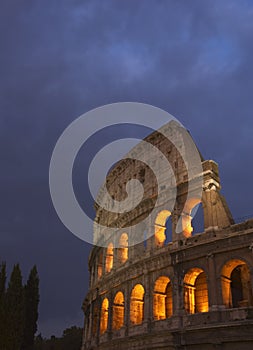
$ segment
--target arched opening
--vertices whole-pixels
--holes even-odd
[[[118,259],[121,264],[125,263],[128,259],[128,234],[126,233],[122,233],[119,240],[118,257]]]
[[[165,245],[165,243],[171,242],[172,240],[172,231],[169,230],[172,229],[172,225],[170,224],[171,218],[171,212],[167,210],[161,210],[163,211],[159,212],[156,218],[155,223],[155,244],[157,247],[161,247]]]
[[[137,325],[137,324],[141,324],[143,322],[144,312],[144,295],[145,291],[143,286],[141,284],[137,284],[132,290],[130,304],[130,319],[131,323]]]
[[[191,224],[193,229],[192,233],[193,235],[197,233],[203,233],[204,231],[204,215],[203,206],[201,202],[200,202],[192,208],[191,213],[192,220],[192,224]]]
[[[199,198],[191,198],[187,200],[184,207],[183,212],[181,216],[182,220],[182,231],[185,237],[191,237],[192,235],[193,229],[192,224],[192,220],[195,214],[198,209],[199,204],[201,203],[201,199]]]
[[[100,252],[98,258],[97,273],[98,278],[99,280],[102,276],[103,266],[103,252]]]
[[[198,268],[193,268],[185,275],[184,280],[184,306],[186,311],[191,314],[203,312],[208,312],[209,308],[208,295],[208,290],[206,274],[202,269]]]
[[[102,334],[107,330],[108,324],[108,318],[109,306],[109,302],[107,298],[105,298],[102,303],[101,309],[100,324],[100,333]]]
[[[114,330],[120,329],[124,324],[124,296],[122,292],[118,292],[115,297],[114,299],[113,306],[113,315],[112,326]]]
[[[156,280],[154,288],[153,299],[153,311],[154,319],[156,320],[160,320],[168,318],[172,315],[173,311],[172,294],[172,288],[171,283],[169,278],[165,276],[161,276]]]
[[[110,272],[113,266],[113,250],[114,250],[112,242],[111,244],[110,242],[107,248],[106,259],[106,272]]]
[[[221,277],[222,291],[223,301],[224,305],[228,308],[236,308],[240,307],[253,306],[252,289],[250,271],[246,263],[239,259],[233,259],[225,264],[222,270]]]

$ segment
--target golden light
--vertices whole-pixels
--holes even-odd
[[[130,319],[132,324],[140,324],[143,322],[144,310],[144,295],[145,291],[143,286],[141,284],[137,284],[133,289],[131,294],[130,307]]]
[[[160,276],[155,282],[153,298],[153,312],[154,318],[155,320],[159,320],[167,318],[171,316],[172,314],[172,289],[171,285],[170,280],[168,277],[164,276]]]
[[[190,215],[186,214],[183,213],[182,216],[182,229],[185,237],[191,237],[193,229],[192,224],[191,226],[192,218]]]
[[[161,210],[163,211],[159,212],[156,218],[155,223],[155,242],[157,247],[163,246],[166,239],[165,231],[166,229],[166,223],[167,219],[171,216],[171,212],[167,210]]]
[[[184,280],[184,305],[187,312],[191,314],[201,312],[208,312],[209,309],[208,292],[207,280],[205,272],[199,268],[193,268],[185,275]]]
[[[97,273],[98,278],[99,280],[102,276],[103,266],[103,254],[101,251],[99,254],[98,262]]]
[[[253,301],[251,280],[250,271],[245,261],[238,259],[232,259],[225,264],[222,269],[221,276],[221,281],[223,301],[224,305],[228,308],[240,307],[245,306],[253,306]]]
[[[120,236],[118,252],[118,256],[119,262],[123,264],[124,263],[128,260],[128,234],[126,233],[122,233],[122,235]]]
[[[113,306],[113,315],[112,326],[114,330],[120,329],[124,324],[124,297],[123,293],[119,291],[116,295],[114,299]]]
[[[108,316],[109,306],[109,302],[107,298],[105,298],[102,303],[101,310],[100,327],[100,333],[102,334],[107,330],[108,324]]]
[[[107,248],[106,259],[106,263],[105,268],[106,272],[110,272],[113,266],[113,250],[114,250],[112,242],[111,244],[110,242]]]
[[[182,231],[185,237],[187,237],[187,238],[192,236],[193,229],[192,224],[192,218],[191,214],[194,208],[201,203],[201,199],[199,198],[191,198],[187,200],[184,207],[182,217]]]

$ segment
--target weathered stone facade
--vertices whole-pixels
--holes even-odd
[[[144,205],[140,206],[134,215],[106,215],[97,207],[97,221],[106,219],[108,225],[117,222],[118,231],[113,239],[109,237],[106,247],[94,246],[89,258],[90,280],[90,288],[83,304],[85,318],[82,350],[100,350],[133,349],[137,350],[184,349],[190,350],[215,349],[244,350],[253,349],[253,219],[235,225],[225,200],[220,193],[220,182],[217,164],[213,161],[202,161],[203,191],[201,198],[192,197],[186,202],[187,183],[188,179],[179,156],[161,135],[153,134],[148,138],[168,156],[169,161],[173,164],[177,180],[177,199],[174,209],[171,213],[164,204],[156,210],[149,223],[147,239],[137,245],[129,244],[131,234],[128,230],[127,224],[140,219],[150,208],[156,195],[156,183],[148,169],[142,171],[143,165],[126,159],[115,167],[108,176],[108,190],[122,200],[122,184],[133,176],[139,179],[145,187]],[[204,232],[196,233],[192,227],[191,218],[192,210],[202,202],[204,221]],[[176,228],[183,209],[182,233],[176,233]],[[171,239],[166,238],[169,234],[166,224],[168,217],[171,221]],[[163,188],[163,195],[170,200],[169,189]]]

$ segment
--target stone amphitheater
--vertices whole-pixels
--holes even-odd
[[[248,350],[253,348],[253,219],[235,224],[225,199],[220,192],[221,188],[217,162],[206,160],[201,156],[203,188],[201,196],[196,196],[194,190],[189,197],[189,177],[179,153],[159,132],[154,132],[145,139],[164,153],[172,166],[176,180],[177,193],[175,205],[171,211],[171,198],[169,186],[161,188],[161,196],[166,199],[152,211],[158,192],[156,179],[151,169],[140,162],[130,159],[125,159],[117,163],[107,176],[106,184],[108,191],[119,201],[126,197],[124,187],[131,177],[137,179],[143,184],[144,194],[142,203],[134,212],[119,214],[106,212],[96,205],[96,222],[102,222],[109,226],[117,228],[113,237],[103,237],[105,243],[100,246],[95,244],[89,256],[90,285],[88,293],[83,302],[84,326],[82,350],[141,350],[184,349],[195,350],[210,349]],[[136,222],[140,222],[152,212],[148,224],[139,231],[142,238],[135,244],[131,244],[131,225]],[[203,215],[203,227],[198,229],[198,223],[193,217],[197,207],[201,215],[197,215],[200,221]],[[178,233],[179,218],[181,218],[181,229]]]

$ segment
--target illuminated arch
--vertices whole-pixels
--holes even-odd
[[[221,274],[222,296],[224,305],[228,308],[233,308],[247,306],[253,306],[252,289],[250,271],[246,262],[240,259],[232,259],[225,264],[222,269]]]
[[[172,315],[172,310],[173,306],[172,299],[172,288],[171,283],[169,278],[165,276],[160,276],[156,281],[155,283],[153,295],[153,311],[154,319],[157,320],[168,318]]]
[[[113,266],[113,254],[114,250],[113,243],[109,243],[107,248],[106,257],[106,264],[105,268],[106,272],[110,272]]]
[[[136,284],[132,290],[131,294],[130,307],[130,319],[131,323],[137,325],[137,324],[141,324],[143,322],[144,314],[144,295],[145,291],[143,286],[140,284]]]
[[[115,330],[120,329],[124,324],[124,296],[122,292],[120,290],[115,296],[113,304],[113,311],[112,328]]]
[[[192,314],[202,312],[208,312],[209,308],[208,294],[208,290],[206,274],[202,269],[198,268],[194,268],[189,270],[187,274],[185,275],[184,280],[184,303],[185,309],[188,313]]]
[[[163,211],[159,212],[156,218],[155,223],[155,243],[157,247],[161,247],[164,246],[166,239],[166,232],[165,234],[166,228],[166,222],[171,215],[171,212],[167,210],[161,210]]]
[[[184,207],[183,212],[181,216],[182,220],[182,231],[185,237],[189,237],[191,236],[193,231],[192,222],[192,214],[195,208],[197,208],[201,202],[201,199],[199,198],[191,198],[187,200]]]
[[[119,240],[118,257],[119,262],[123,264],[124,263],[128,260],[128,234],[126,233],[122,233]]]
[[[102,303],[101,309],[100,324],[100,333],[103,334],[107,330],[108,326],[108,320],[109,306],[109,302],[107,298],[105,298]]]
[[[100,252],[98,258],[97,272],[97,276],[99,280],[102,276],[103,268],[103,252]]]

